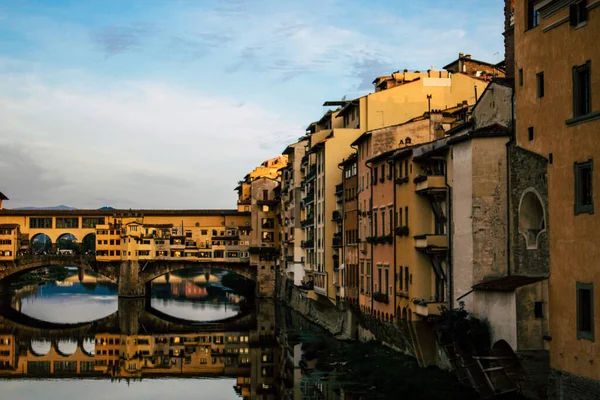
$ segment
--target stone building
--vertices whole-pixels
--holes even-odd
[[[600,13],[599,2],[590,0],[570,1],[530,1],[514,2],[514,54],[516,117],[515,143],[519,150],[512,154],[514,169],[529,172],[523,175],[510,171],[518,178],[513,189],[513,231],[518,231],[522,237],[513,239],[521,250],[511,252],[517,268],[529,268],[540,274],[549,274],[549,285],[543,292],[544,300],[541,305],[532,304],[549,324],[548,332],[541,330],[550,348],[550,363],[552,370],[551,397],[564,399],[589,398],[590,393],[600,393],[600,371],[597,367],[599,350],[595,341],[595,334],[600,328],[600,298],[593,289],[600,284],[600,271],[596,266],[600,256],[598,224],[600,220],[594,210],[598,195],[594,197],[594,188],[600,187],[600,175],[594,169],[600,154],[600,143],[597,136],[600,126],[600,76],[595,69],[600,62]],[[549,264],[539,261],[549,252]],[[522,157],[533,154],[528,160]]]

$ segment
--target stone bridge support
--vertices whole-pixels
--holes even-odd
[[[138,260],[125,260],[121,262],[119,270],[118,289],[118,295],[121,297],[144,297],[146,294],[146,284],[140,276],[140,266]]]
[[[1,281],[0,282],[0,297],[7,297],[11,295],[10,284],[7,280],[3,280]]]

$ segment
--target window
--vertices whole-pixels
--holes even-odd
[[[539,25],[539,11],[535,4],[535,0],[528,0],[527,3],[527,22],[526,27],[527,29],[531,29]]]
[[[274,218],[262,218],[261,225],[262,229],[273,229],[274,227]]]
[[[593,283],[578,283],[576,285],[577,329],[577,339],[585,339],[594,341],[594,322],[593,299]]]
[[[401,265],[399,268],[399,272],[397,276],[398,285],[399,291],[402,291],[403,289],[403,268]]]
[[[377,185],[378,179],[378,169],[376,166],[373,170],[373,174],[372,183],[373,185]]]
[[[95,228],[97,224],[98,225],[103,225],[105,222],[104,217],[99,217],[95,218],[89,217],[83,217],[82,220],[82,228]]]
[[[409,273],[409,268],[407,265],[405,268],[405,281],[404,290],[407,291],[408,291],[409,287],[410,274]]]
[[[519,78],[519,86],[523,86],[524,79],[523,76],[523,70],[521,67],[518,72]]]
[[[30,218],[30,228],[52,228],[52,217],[47,217],[49,218]]]
[[[573,67],[573,117],[583,116],[591,112],[591,97],[590,72],[591,62],[587,61],[585,64]]]
[[[534,305],[534,314],[535,318],[543,318],[543,302],[535,302]]]
[[[528,130],[528,137],[529,141],[532,141],[534,138],[534,129],[533,127],[529,127]]]
[[[537,97],[540,98],[544,97],[544,74],[545,73],[541,72],[536,75],[537,89]]]
[[[575,215],[582,213],[586,213],[593,214],[593,189],[592,185],[593,173],[593,162],[590,158],[588,161],[574,164],[575,192],[574,200],[575,199],[574,209]]]
[[[385,225],[386,221],[385,214],[385,210],[381,210],[381,224],[382,228],[381,233],[383,237],[386,233]]]
[[[587,21],[587,10],[586,8],[587,4],[587,0],[583,0],[570,5],[570,26],[577,26]]]

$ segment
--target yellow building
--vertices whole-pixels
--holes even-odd
[[[540,230],[549,230],[550,266],[549,301],[550,327],[550,362],[554,376],[550,395],[563,399],[574,398],[576,392],[584,388],[591,394],[600,392],[599,348],[595,340],[596,333],[600,331],[600,299],[595,288],[600,286],[600,270],[596,267],[600,256],[598,223],[598,191],[600,176],[596,171],[600,153],[600,75],[597,68],[600,63],[600,9],[597,1],[576,1],[514,2],[514,27],[510,23],[508,30],[514,33],[514,46],[516,141],[517,145],[547,160],[547,208],[545,196],[532,190],[529,195],[522,191],[527,219],[521,219],[524,238],[535,249]],[[547,209],[548,218],[543,218]]]

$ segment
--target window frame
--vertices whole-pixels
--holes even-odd
[[[576,282],[576,312],[577,326],[576,324],[577,332],[577,339],[584,339],[589,341],[594,342],[594,290],[593,283]],[[582,290],[590,290],[590,331],[584,331],[580,330],[580,325],[582,321],[580,313],[580,297],[579,292]]]
[[[587,161],[574,163],[574,215],[585,214],[594,214],[593,180],[593,159],[588,159]],[[589,166],[590,172],[590,180],[591,204],[582,204],[581,202],[582,200],[580,195],[581,191],[582,182],[580,174],[581,170],[588,168]]]
[[[537,98],[539,99],[544,97],[545,91],[544,73],[543,71],[536,73],[536,90]]]
[[[592,106],[591,102],[592,98],[591,87],[591,60],[588,60],[583,64],[572,67],[573,91],[573,118],[582,117],[592,113]],[[587,109],[585,113],[581,108],[580,99],[580,85],[581,87],[580,75],[582,72],[587,70],[588,81],[587,88],[588,86],[587,99]]]

